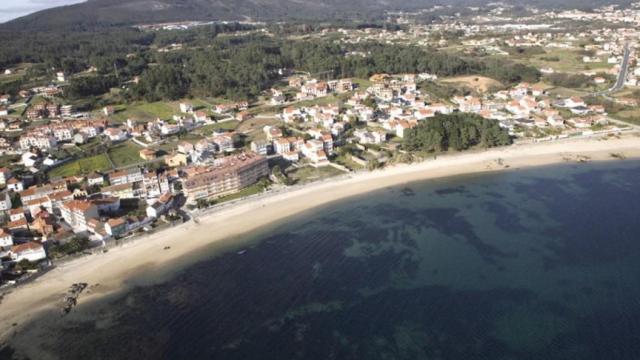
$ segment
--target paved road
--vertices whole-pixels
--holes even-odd
[[[621,90],[624,86],[624,85],[629,68],[630,50],[629,43],[626,43],[624,48],[622,64],[616,82],[612,87],[607,90],[599,92],[594,93],[591,95],[600,96],[605,95]]]
[[[629,43],[625,43],[623,59],[620,72],[617,80],[614,86],[610,89],[612,92],[620,90],[623,88],[627,73],[628,73],[629,67],[630,50]]]

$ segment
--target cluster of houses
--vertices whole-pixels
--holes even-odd
[[[134,168],[102,174],[94,173],[87,176],[75,176],[29,186],[33,179],[15,177],[9,169],[4,168],[0,170],[0,184],[6,188],[0,194],[0,210],[5,220],[0,232],[0,262],[7,264],[25,259],[34,262],[45,259],[50,246],[63,244],[81,236],[97,242],[124,236],[141,228],[168,212],[172,208],[175,192],[172,186],[178,178],[177,171],[154,172],[138,168]],[[138,200],[144,200],[147,205],[141,213],[135,206],[133,213],[126,203],[132,199],[137,207]]]
[[[320,80],[306,76],[293,76],[289,78],[289,87],[293,88],[297,90],[295,97],[297,101],[308,100],[324,97],[332,93],[336,93],[340,94],[352,91],[354,86],[351,79],[345,79],[326,81]],[[280,104],[283,98],[281,93],[276,90],[272,90],[275,101],[275,104]]]
[[[343,141],[353,141],[363,144],[382,144],[394,137],[403,138],[408,130],[438,114],[449,114],[455,112],[474,113],[484,118],[497,121],[514,136],[521,135],[528,129],[554,128],[565,132],[582,131],[596,125],[606,125],[608,121],[604,107],[600,105],[588,105],[580,97],[550,98],[543,86],[521,83],[509,89],[486,93],[481,96],[456,96],[434,102],[417,88],[416,82],[421,79],[434,79],[427,74],[403,74],[399,75],[377,74],[370,78],[372,85],[363,91],[354,91],[342,108],[335,104],[283,108],[279,116],[284,126],[304,136],[283,136],[280,127],[265,127],[266,142],[253,142],[252,150],[266,154],[271,153],[280,154],[285,160],[294,161],[307,158],[312,166],[329,163],[324,159],[334,153],[334,145]],[[352,119],[367,126],[356,126],[349,139],[343,136],[352,125]],[[375,108],[371,106],[374,99]]]
[[[28,108],[26,112],[26,116],[29,120],[33,120],[47,118],[54,118],[71,117],[74,108],[70,105],[62,105],[52,102],[40,102],[40,103],[33,105]]]
[[[19,147],[23,152],[27,152],[32,149],[36,148],[43,151],[50,151],[56,149],[59,143],[83,143],[103,133],[108,126],[108,122],[104,120],[93,120],[91,121],[79,121],[60,123],[53,123],[30,128],[21,135],[17,143]]]

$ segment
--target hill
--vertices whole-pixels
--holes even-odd
[[[338,19],[357,17],[361,18],[379,16],[386,10],[408,10],[427,7],[439,4],[458,6],[471,5],[480,5],[492,2],[488,0],[313,0],[90,0],[85,3],[54,8],[38,12],[0,25],[0,29],[13,30],[83,29],[108,26],[191,20],[247,20]],[[629,0],[570,0],[559,4],[554,0],[508,0],[507,3],[522,5],[534,5],[544,7],[566,7],[587,8],[608,3],[627,3]]]
[[[165,22],[191,20],[270,20],[324,18],[343,18],[377,13],[380,14],[383,9],[406,9],[422,7],[433,4],[435,0],[351,0],[347,1],[337,0],[91,0],[83,3],[44,10],[3,24],[0,28],[12,30],[24,29],[73,28],[79,29],[100,26],[127,25],[145,23]]]

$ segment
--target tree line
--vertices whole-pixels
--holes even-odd
[[[460,56],[412,46],[396,45],[370,44],[348,47],[327,41],[308,41],[290,42],[260,37],[247,37],[242,39],[237,38],[214,42],[211,47],[177,51],[156,56],[156,61],[165,66],[151,67],[142,74],[140,83],[133,89],[133,96],[156,100],[163,99],[173,100],[189,95],[224,96],[233,99],[244,99],[256,97],[282,77],[282,69],[294,69],[308,72],[321,78],[368,77],[375,73],[414,73],[427,72],[443,76],[451,76],[471,74],[482,74],[508,84],[524,81],[536,82],[540,75],[536,69],[519,64],[495,60],[475,60]],[[346,56],[354,51],[367,56]]]
[[[69,33],[63,36],[64,41],[52,34],[34,33],[25,35],[26,41],[21,49],[11,40],[0,51],[0,66],[20,62],[34,63],[23,77],[22,84],[41,79],[52,79],[57,71],[62,70],[69,74],[81,72],[92,66],[96,72],[81,80],[72,80],[67,95],[72,98],[95,95],[108,91],[108,87],[123,85],[138,76],[140,81],[123,94],[125,100],[173,100],[189,96],[223,96],[233,99],[255,98],[282,78],[285,68],[306,71],[327,78],[353,77],[366,78],[375,73],[414,73],[427,72],[443,76],[475,74],[489,76],[507,84],[523,81],[536,82],[540,75],[535,68],[502,60],[473,58],[410,45],[393,45],[370,42],[356,45],[340,44],[327,40],[303,41],[289,41],[283,38],[253,34],[242,36],[216,36],[221,32],[253,29],[249,26],[228,24],[224,26],[216,25],[199,27],[184,31],[161,31],[155,32],[121,28],[91,32]],[[158,53],[157,48],[173,42],[181,42],[186,46],[181,50]],[[14,93],[21,83],[11,83],[4,87]]]
[[[508,145],[512,142],[506,129],[501,128],[498,122],[485,119],[476,114],[468,113],[454,113],[445,115],[440,114],[426,121],[422,121],[415,127],[409,130],[404,139],[404,147],[410,151],[441,152],[451,150],[459,151],[468,149],[475,146],[480,146],[485,148]]]

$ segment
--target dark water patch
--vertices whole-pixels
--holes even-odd
[[[450,237],[461,237],[470,245],[488,262],[495,263],[496,258],[504,258],[515,257],[516,254],[506,252],[489,243],[484,241],[477,235],[473,229],[473,225],[466,220],[463,216],[459,214],[459,210],[454,208],[431,208],[429,209],[422,209],[417,211],[427,222],[429,226]]]
[[[570,174],[570,181],[561,181],[551,178],[534,178],[524,183],[513,184],[517,192],[528,191],[534,193],[537,199],[543,199],[551,218],[559,224],[543,229],[544,234],[552,239],[546,243],[546,248],[554,252],[559,261],[553,265],[588,265],[595,262],[610,262],[625,259],[628,254],[640,251],[640,242],[631,240],[631,235],[638,228],[628,220],[628,215],[640,212],[640,202],[630,200],[637,196],[637,190],[616,186],[611,186],[611,182],[606,180],[609,176],[628,177],[638,176],[636,169],[595,170],[585,173]],[[567,182],[583,189],[579,195],[568,187]],[[608,222],[605,226],[602,221]]]
[[[640,180],[640,164],[557,167],[448,180],[446,188],[442,182],[411,183],[412,196],[403,196],[400,188],[388,189],[333,205],[266,234],[246,254],[226,253],[192,266],[166,283],[135,289],[117,300],[83,309],[87,316],[71,317],[59,328],[51,329],[50,351],[69,359],[128,359],[133,357],[156,359],[487,359],[640,359],[640,262],[639,225],[640,188],[630,185]]]
[[[485,191],[483,194],[486,196],[498,199],[503,199],[507,196],[498,192],[492,191]]]
[[[638,308],[632,309],[616,309],[604,307],[598,309],[590,315],[579,319],[574,331],[561,334],[554,341],[556,354],[553,358],[564,359],[606,360],[631,360],[640,358],[640,343],[639,339],[640,329],[640,312]],[[585,344],[584,339],[592,339]],[[576,355],[580,357],[571,357]]]
[[[464,194],[468,191],[467,190],[465,186],[458,186],[456,187],[446,188],[434,190],[434,192],[438,195],[444,196],[448,195],[459,194]]]
[[[589,286],[585,286],[580,289],[582,293],[583,294],[587,296],[591,296],[595,294],[595,290],[591,287]]]
[[[404,187],[401,191],[404,196],[410,197],[415,196],[415,192],[412,188],[408,187]]]
[[[0,360],[19,360],[19,358],[15,356],[15,350],[13,349],[9,346],[5,346],[1,344],[0,345]],[[27,360],[26,358],[23,360]]]
[[[495,224],[504,231],[517,233],[518,232],[522,232],[528,229],[523,226],[520,222],[521,221],[518,213],[508,208],[508,207],[501,203],[493,201],[490,201],[483,204],[485,208],[495,216]]]

